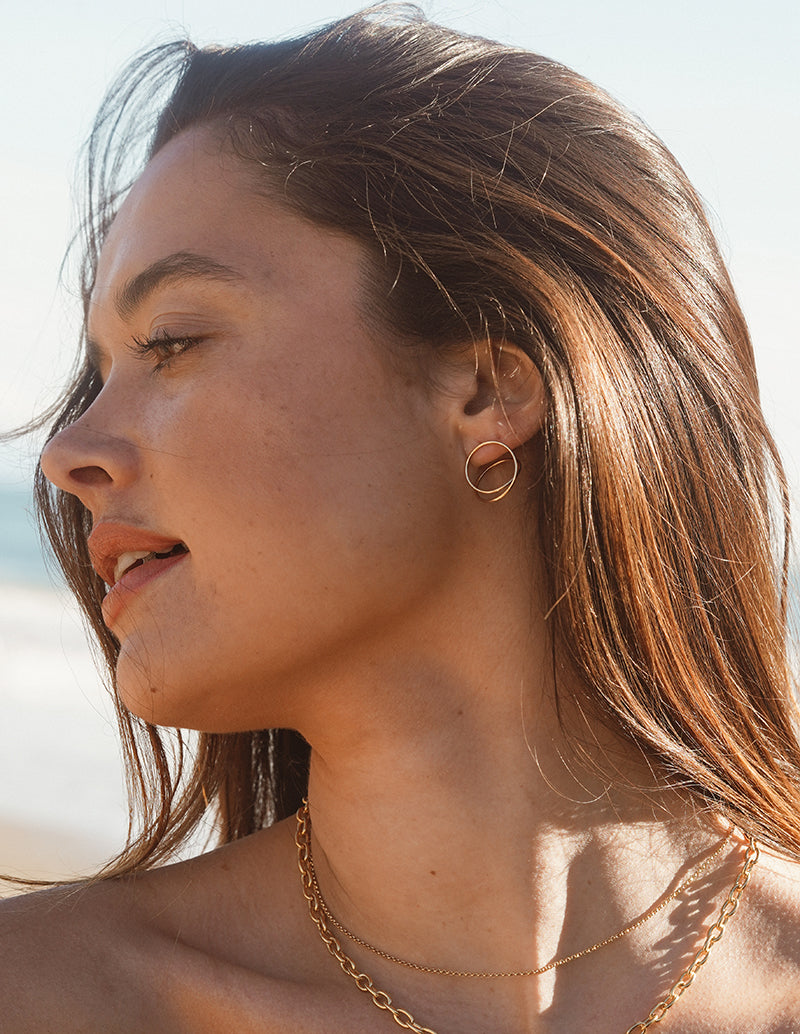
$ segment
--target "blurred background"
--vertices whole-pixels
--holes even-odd
[[[798,174],[800,152],[797,113],[800,96],[800,7],[789,0],[698,0],[660,4],[639,0],[561,0],[558,4],[519,0],[467,4],[432,1],[421,5],[428,16],[447,25],[537,51],[564,62],[602,85],[645,119],[672,149],[703,196],[728,260],[754,338],[765,409],[785,458],[796,497],[800,448],[798,322],[794,311],[800,289]],[[0,47],[0,114],[3,138],[0,171],[0,432],[26,422],[53,401],[71,366],[79,319],[77,296],[68,278],[59,286],[59,267],[73,228],[74,162],[105,88],[126,59],[147,45],[187,35],[199,44],[293,36],[356,10],[356,4],[329,0],[296,0],[290,5],[245,0],[139,0],[132,6],[89,0],[56,6],[47,0],[29,0],[6,11]],[[94,667],[77,614],[56,577],[47,572],[30,519],[30,478],[39,444],[35,436],[0,447],[0,871],[53,876],[93,867],[115,852],[124,838],[126,811],[112,710]]]

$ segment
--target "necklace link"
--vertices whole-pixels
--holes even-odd
[[[339,941],[328,928],[316,889],[311,865],[310,824],[307,801],[297,812],[297,830],[296,839],[298,867],[301,875],[303,893],[309,908],[309,914],[329,952],[346,975],[352,979],[360,990],[368,994],[377,1008],[388,1012],[399,1026],[416,1034],[437,1034],[433,1030],[418,1024],[407,1010],[396,1008],[387,992],[376,988],[368,975],[360,972],[353,961],[344,951]]]
[[[727,923],[737,910],[740,899],[749,881],[754,867],[759,857],[759,849],[753,838],[749,837],[743,865],[734,884],[721,908],[717,918],[707,931],[704,943],[668,994],[654,1008],[646,1019],[630,1027],[625,1034],[644,1034],[653,1024],[658,1023],[692,983],[698,971],[707,961],[711,949],[722,937]]]

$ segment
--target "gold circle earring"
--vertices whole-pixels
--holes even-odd
[[[465,464],[465,477],[469,485],[476,493],[490,501],[498,501],[508,494],[516,481],[519,471],[519,463],[512,449],[503,442],[493,441],[487,441],[479,444],[468,455]],[[487,465],[480,473],[474,481],[470,475],[470,463],[477,452],[485,447],[492,445],[497,445],[506,450],[507,454]],[[484,489],[480,487],[481,481],[491,470],[510,461],[513,465],[513,469],[507,480],[500,485],[490,489]]]

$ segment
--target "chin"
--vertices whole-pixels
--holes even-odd
[[[229,680],[222,676],[210,679],[208,671],[192,672],[186,666],[170,666],[172,672],[163,664],[145,663],[122,650],[117,664],[116,685],[118,699],[128,711],[152,725],[221,734],[250,731],[268,726],[260,723],[261,716],[252,715],[253,723],[247,724],[241,707],[237,707]],[[176,667],[180,672],[180,679],[175,674]]]
[[[119,656],[116,671],[116,688],[118,697],[123,706],[134,715],[153,725],[180,728],[204,729],[209,715],[202,713],[207,710],[209,700],[217,698],[207,683],[191,682],[185,675],[179,682],[171,677],[166,663],[154,663],[153,656],[141,657],[125,645]]]

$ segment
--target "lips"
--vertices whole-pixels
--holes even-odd
[[[95,526],[88,540],[89,555],[94,569],[110,588],[103,602],[103,611],[106,624],[111,625],[125,603],[125,598],[174,565],[188,555],[188,548],[181,540],[163,535],[138,527],[110,521],[102,521]]]
[[[114,585],[129,571],[143,564],[157,559],[162,560],[188,552],[183,543],[177,542],[169,551],[127,551],[118,557],[115,565],[113,577]]]

